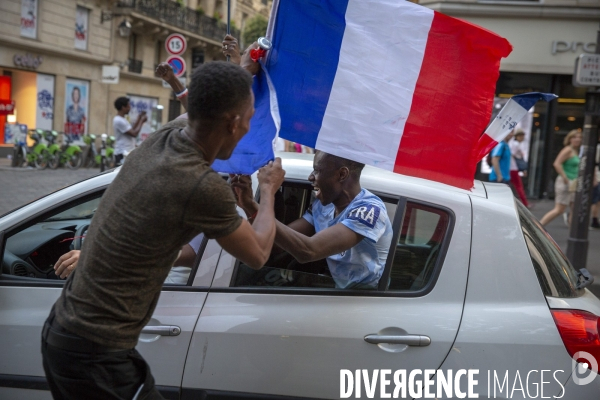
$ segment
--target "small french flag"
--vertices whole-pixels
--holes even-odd
[[[477,156],[479,161],[510,133],[534,105],[537,101],[542,100],[549,102],[557,98],[557,95],[537,92],[531,92],[511,97],[491,123],[480,138],[477,147],[478,151]]]

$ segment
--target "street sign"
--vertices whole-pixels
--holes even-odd
[[[172,55],[180,55],[184,53],[187,47],[187,43],[185,37],[178,33],[173,33],[167,37],[165,43],[165,47],[168,53]]]
[[[575,72],[573,76],[573,86],[600,86],[600,54],[582,54],[576,59]]]
[[[113,84],[117,84],[119,83],[120,73],[120,67],[118,66],[110,66],[104,65],[106,66],[102,66],[102,77],[101,81],[102,83]]]
[[[180,77],[184,74],[186,69],[186,65],[184,60],[181,56],[173,55],[168,58],[166,62],[171,66],[176,77]]]

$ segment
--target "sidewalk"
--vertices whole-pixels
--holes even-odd
[[[586,267],[595,278],[595,282],[590,289],[596,296],[600,297],[600,230],[595,229],[588,231],[588,239],[589,243],[588,248],[587,264]],[[547,230],[566,255],[569,235],[569,230],[562,217],[558,217],[546,226]],[[541,219],[545,213],[551,210],[554,206],[554,200],[529,200],[530,204],[533,204],[531,211],[536,218]]]

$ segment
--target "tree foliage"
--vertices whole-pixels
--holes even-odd
[[[242,35],[243,41],[244,46],[248,46],[254,42],[260,37],[266,35],[268,20],[264,17],[262,15],[258,14],[247,21],[245,25],[244,30]]]

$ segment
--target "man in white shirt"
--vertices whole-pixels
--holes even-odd
[[[140,132],[143,123],[147,121],[146,111],[140,113],[133,126],[129,122],[125,117],[129,112],[131,108],[129,99],[126,97],[120,97],[115,100],[114,105],[117,111],[117,115],[113,118],[113,125],[115,140],[115,160],[117,165],[120,165],[125,155],[135,149],[137,138]]]

